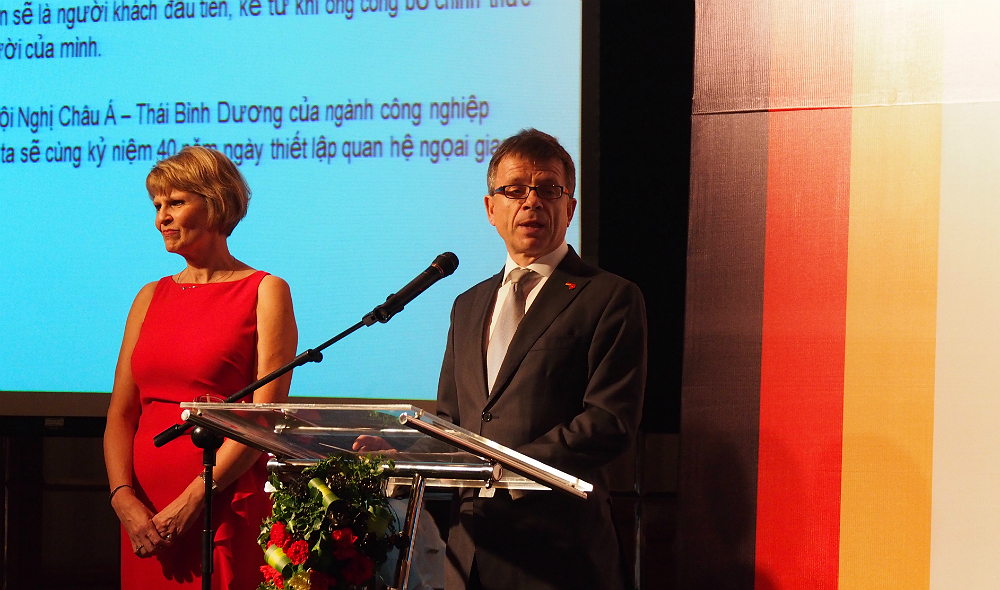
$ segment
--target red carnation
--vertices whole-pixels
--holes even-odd
[[[274,568],[268,565],[260,566],[260,570],[264,577],[265,581],[271,581],[279,588],[284,588],[284,582],[280,573]]]
[[[270,536],[270,540],[280,547],[284,550],[287,550],[291,542],[291,536],[289,535],[285,526],[282,522],[278,521],[272,524]]]
[[[346,560],[351,559],[358,553],[352,544],[357,540],[357,536],[353,534],[352,530],[348,528],[343,528],[332,531],[331,535],[335,543],[333,554],[339,560]]]
[[[292,543],[286,551],[287,556],[294,565],[299,565],[305,562],[309,555],[309,548],[307,543],[303,540],[299,540]]]
[[[338,546],[351,546],[357,539],[357,537],[350,528],[335,529],[331,534],[332,537]]]
[[[348,563],[348,564],[341,572],[346,582],[351,585],[359,586],[363,584],[373,576],[373,563],[369,558],[361,554],[356,554]]]

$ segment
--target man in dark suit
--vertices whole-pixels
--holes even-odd
[[[504,270],[460,295],[455,301],[439,385],[437,413],[445,419],[595,485],[587,501],[556,491],[521,494],[498,490],[493,498],[480,497],[475,490],[462,490],[449,532],[446,589],[475,588],[495,589],[604,588],[617,590],[625,587],[618,540],[611,518],[606,466],[633,444],[640,420],[646,372],[646,330],[643,298],[635,284],[584,263],[564,239],[575,210],[575,169],[571,157],[553,137],[530,128],[502,142],[489,164],[485,202],[488,218],[506,244],[508,257]]]

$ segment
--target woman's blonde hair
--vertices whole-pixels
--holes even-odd
[[[220,233],[228,237],[246,214],[250,198],[250,190],[244,178],[235,165],[221,152],[201,146],[187,146],[176,154],[157,163],[146,178],[146,187],[150,198],[159,195],[168,195],[174,190],[198,194],[207,201],[210,225]]]

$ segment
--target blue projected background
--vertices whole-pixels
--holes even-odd
[[[453,300],[457,294],[500,269],[506,251],[484,213],[485,175],[491,147],[520,128],[534,126],[557,136],[579,163],[581,14],[580,1],[534,0],[362,0],[107,3],[101,2],[0,2],[0,217],[5,225],[0,235],[0,391],[109,391],[126,315],[141,285],[183,269],[183,259],[164,250],[143,180],[156,159],[194,143],[215,145],[237,160],[253,191],[249,214],[230,237],[230,251],[244,262],[287,279],[292,289],[302,349],[315,346],[352,324],[421,271],[441,252],[454,251],[462,262],[455,274],[432,287],[388,323],[366,328],[326,350],[324,362],[295,370],[291,395],[433,399]],[[575,219],[568,240],[579,249],[579,226]]]

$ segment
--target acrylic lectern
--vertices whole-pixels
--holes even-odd
[[[351,450],[355,440],[362,435],[383,438],[393,450],[380,452],[395,462],[388,481],[388,495],[403,487],[410,487],[410,496],[403,531],[408,542],[400,552],[394,588],[405,590],[408,582],[415,533],[422,509],[424,490],[428,488],[481,488],[479,495],[488,498],[498,487],[513,490],[556,490],[586,498],[593,485],[409,405],[391,405],[204,403],[182,403],[182,419],[272,455],[269,468],[277,470],[305,468],[332,455],[357,455]]]

